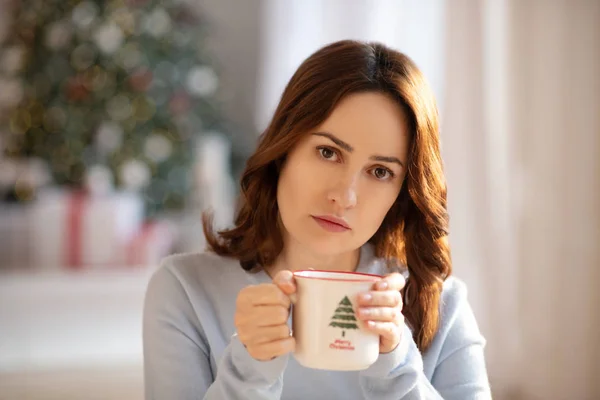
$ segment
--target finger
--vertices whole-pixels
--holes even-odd
[[[399,273],[395,272],[385,276],[385,277],[378,281],[374,285],[374,290],[380,291],[389,290],[393,290],[400,291],[404,287],[405,283],[405,278]]]
[[[281,356],[294,351],[295,347],[295,340],[292,336],[284,339],[249,347],[248,351],[255,359],[262,360],[269,360],[279,356]]]
[[[401,334],[401,330],[399,326],[392,322],[384,322],[368,321],[366,325],[368,330],[379,335],[383,338],[389,341],[395,342],[400,340]]]
[[[279,305],[271,305],[269,306],[265,305],[263,306],[256,306],[249,310],[245,310],[237,311],[234,317],[234,321],[235,325],[238,330],[245,330],[254,329],[260,327],[281,325],[286,323],[289,318],[289,309]]]
[[[247,317],[250,324],[259,327],[275,326],[287,323],[287,321],[289,318],[289,309],[279,305],[273,306],[260,306],[256,307],[253,313],[246,314]]]
[[[273,284],[259,284],[261,285],[252,286],[247,288],[243,291],[243,295],[238,296],[239,302],[244,304],[238,304],[238,307],[248,307],[266,305],[280,305],[286,308],[290,306],[290,301],[288,296],[277,286]]]
[[[291,336],[291,332],[289,327],[286,323],[281,325],[271,326],[254,329],[248,332],[243,331],[238,333],[239,340],[248,345],[255,345],[267,343],[287,338]]]
[[[292,272],[288,270],[283,270],[277,273],[273,279],[273,283],[281,290],[287,295],[290,295],[296,292],[296,286],[294,276]]]
[[[359,306],[369,306],[392,307],[396,307],[401,304],[402,300],[400,292],[395,290],[389,290],[385,291],[372,291],[364,293],[359,294],[358,298],[358,302]]]
[[[400,312],[397,307],[368,307],[366,308],[359,308],[357,311],[357,315],[360,320],[369,321],[397,322],[399,318],[397,317]]]

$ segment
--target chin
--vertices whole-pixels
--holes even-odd
[[[324,256],[333,256],[338,255],[343,253],[348,250],[343,246],[330,244],[325,241],[321,241],[317,243],[311,243],[309,247],[310,247],[312,251],[316,254]]]
[[[334,256],[355,250],[361,246],[353,244],[348,236],[347,237],[324,234],[326,235],[310,235],[309,237],[305,237],[303,241],[304,244],[312,253],[324,256]]]

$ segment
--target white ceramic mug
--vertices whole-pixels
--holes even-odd
[[[379,335],[366,330],[364,323],[355,316],[358,294],[372,289],[374,283],[382,278],[382,276],[349,272],[307,270],[293,272],[298,290],[292,300],[292,329],[296,342],[294,356],[301,365],[312,368],[330,370],[348,371],[365,369],[377,360],[379,353]]]

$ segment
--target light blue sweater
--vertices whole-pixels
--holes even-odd
[[[304,368],[289,354],[267,362],[253,359],[235,335],[233,319],[237,294],[246,285],[270,282],[269,276],[263,271],[252,273],[244,271],[236,260],[225,258],[209,253],[173,255],[166,259],[150,280],[145,300],[143,324],[145,395],[146,400],[190,400],[194,399],[227,400],[323,399],[334,400],[372,399],[383,400],[414,399],[444,399],[448,400],[491,399],[484,357],[484,341],[467,300],[466,286],[453,276],[444,283],[441,305],[441,326],[429,349],[422,354],[417,348],[410,330],[406,326],[401,344],[391,353],[380,355],[377,361],[366,370],[349,372],[326,371]],[[374,256],[371,244],[362,247],[357,271],[382,275],[390,271]]]

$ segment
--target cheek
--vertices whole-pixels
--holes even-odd
[[[306,162],[296,159],[290,159],[288,165],[282,170],[278,185],[278,199],[279,207],[282,213],[291,214],[299,214],[309,203],[309,199],[313,198],[317,189],[318,183],[315,178],[317,176],[312,163]]]
[[[382,188],[370,188],[366,195],[362,214],[362,218],[365,223],[370,225],[368,229],[373,231],[373,233],[378,229],[390,209],[394,203],[400,191],[398,187],[390,185],[390,187]]]

